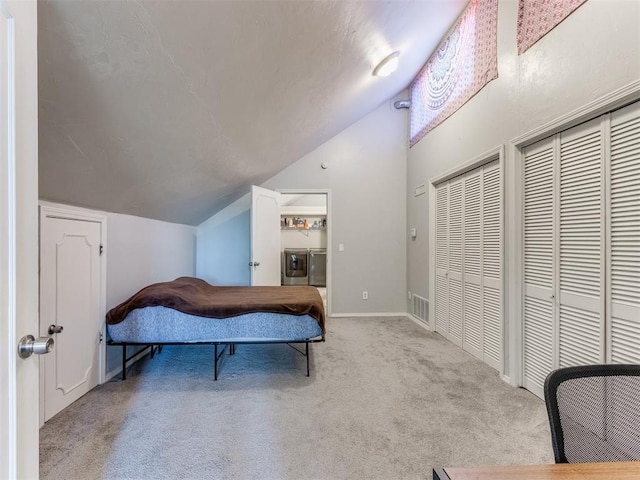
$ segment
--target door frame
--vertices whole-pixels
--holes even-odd
[[[332,208],[331,189],[307,189],[302,188],[298,189],[275,189],[282,194],[295,194],[299,195],[312,194],[326,194],[327,222],[326,232],[327,236],[327,260],[326,281],[327,303],[327,309],[326,316],[330,317],[332,313],[332,296],[331,292],[332,284],[332,228],[333,224],[331,220],[332,216]]]
[[[506,243],[509,268],[506,273],[510,291],[507,297],[508,339],[508,379],[513,386],[523,386],[524,376],[524,252],[523,218],[524,204],[524,148],[543,139],[614,110],[640,100],[640,80],[636,80],[554,120],[511,140],[509,144],[506,166],[506,197],[504,217],[511,226],[507,233]]]
[[[0,396],[0,424],[5,433],[0,433],[0,478],[14,478],[17,473],[17,384],[16,371],[17,367],[16,344],[17,335],[16,324],[17,313],[16,294],[16,183],[15,86],[15,20],[5,7],[4,3],[0,1],[0,19],[6,26],[6,64],[8,71],[5,79],[0,81],[1,95],[6,94],[6,103],[0,111],[4,118],[0,119],[0,138],[6,143],[0,158],[0,191],[3,197],[0,203],[0,231],[8,233],[0,235],[0,305],[3,306],[0,315],[0,386],[4,391]]]
[[[107,234],[107,215],[83,209],[54,204],[47,202],[39,201],[39,224],[40,228],[39,247],[40,252],[40,244],[43,225],[46,218],[55,218],[68,220],[85,221],[99,223],[101,227],[100,239],[100,243],[103,248],[103,252],[100,256],[100,277],[99,308],[106,315],[106,270],[107,250],[106,246]],[[106,323],[103,319],[100,331],[101,331],[103,340],[99,347],[99,358],[98,371],[99,373],[98,384],[103,384],[106,380]],[[40,407],[39,411],[40,419],[40,425],[44,425],[44,369],[42,363],[45,359],[40,356]],[[44,331],[46,326],[39,324],[40,332]]]

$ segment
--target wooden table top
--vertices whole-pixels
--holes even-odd
[[[578,480],[640,480],[640,462],[605,462],[603,463],[585,463],[563,464],[494,466],[474,467],[446,467],[438,471],[444,471],[450,480]]]

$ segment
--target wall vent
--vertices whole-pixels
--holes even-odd
[[[428,300],[414,293],[412,296],[412,312],[413,316],[425,323],[429,324],[428,319]]]

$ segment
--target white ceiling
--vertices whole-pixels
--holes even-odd
[[[247,185],[260,184],[405,89],[466,5],[467,0],[357,0],[303,0],[223,1],[163,0],[157,1],[43,0],[39,1],[39,132],[40,198],[51,201],[193,225],[198,224],[248,190]],[[400,67],[393,76],[383,79],[370,75],[376,64],[394,50],[400,51]]]

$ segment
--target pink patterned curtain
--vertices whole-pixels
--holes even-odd
[[[491,80],[497,78],[497,0],[472,0],[452,29],[436,49],[411,85],[410,132],[410,146],[414,145],[430,131],[456,111]]]
[[[519,0],[517,37],[518,53],[522,54],[536,42],[550,31],[587,0]]]

